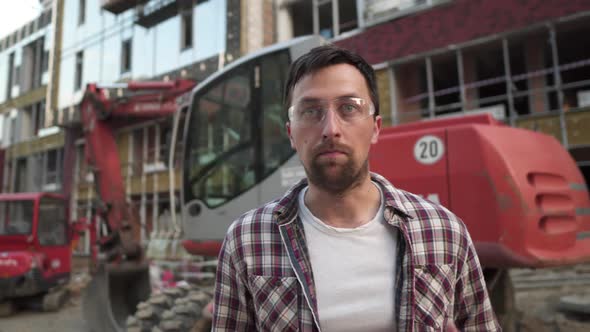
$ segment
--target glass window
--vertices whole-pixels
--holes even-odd
[[[355,0],[337,0],[337,17],[334,17],[335,1],[329,0],[327,1],[317,1],[317,7],[312,10],[317,11],[319,27],[317,32],[326,38],[332,38],[344,32],[352,30],[358,27],[357,5]]]
[[[121,51],[121,73],[125,73],[131,71],[131,54],[132,50],[131,46],[132,44],[131,39],[126,39],[128,40],[123,41]]]
[[[84,24],[85,20],[86,4],[86,0],[79,0],[78,17],[78,25],[80,25]]]
[[[9,55],[7,75],[8,73],[7,82],[8,82],[6,92],[6,99],[10,99],[11,97],[11,92],[13,84],[15,67],[14,61],[15,63],[15,53],[14,51]]]
[[[208,89],[198,93],[193,102],[186,139],[187,151],[185,162],[186,181],[185,186],[186,201],[198,199],[211,208],[222,205],[252,187],[274,171],[294,154],[285,127],[286,116],[282,106],[282,89],[286,79],[289,62],[288,53],[281,52],[267,55],[258,65],[246,63],[225,74],[214,83]],[[260,82],[260,88],[255,88],[255,82]]]
[[[46,152],[46,173],[45,184],[51,184],[58,183],[60,176],[60,155],[61,150],[50,150]]]
[[[66,245],[68,241],[67,234],[67,225],[65,205],[63,201],[56,199],[44,198],[40,201],[39,210],[39,217],[38,230],[37,232],[40,245],[45,246]]]
[[[192,47],[193,41],[193,32],[192,34],[193,26],[193,19],[192,10],[188,10],[182,13],[181,24],[181,50],[187,49]]]
[[[45,51],[47,50],[43,51],[42,66],[42,71],[43,73],[47,72],[48,68],[49,60],[49,51]]]
[[[37,135],[40,130],[44,127],[45,115],[45,100],[40,102],[33,105],[33,135]]]
[[[26,157],[17,159],[17,164],[15,181],[14,192],[23,192],[28,191],[28,180],[29,176],[27,166],[27,161]],[[16,134],[15,125],[11,129],[11,133],[15,133],[14,136],[15,136],[11,142],[15,142],[16,138]],[[16,118],[13,118],[14,123],[16,122]]]
[[[252,100],[253,92],[251,88],[251,70],[247,67],[237,69],[228,76],[223,77],[218,83],[194,99],[189,135],[187,142],[189,146],[188,165],[189,189],[192,194],[210,207],[218,206],[255,184],[255,172],[254,168],[255,154],[254,144],[252,138]],[[194,138],[189,137],[193,133],[199,136]]]
[[[74,87],[76,91],[80,90],[82,85],[82,81],[83,73],[82,74],[83,68],[83,51],[80,51],[76,53],[75,72],[75,77],[74,81],[75,81]]]
[[[33,220],[33,201],[0,201],[0,235],[26,235],[31,233]]]
[[[22,77],[21,76],[21,67],[19,66],[15,66],[14,69],[14,86],[20,86]]]

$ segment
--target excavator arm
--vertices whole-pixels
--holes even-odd
[[[140,223],[127,202],[125,188],[115,136],[115,131],[120,124],[145,119],[164,117],[173,115],[177,109],[176,98],[192,89],[195,83],[185,80],[178,80],[167,82],[134,82],[107,87],[94,84],[88,84],[83,100],[80,105],[82,129],[85,142],[85,158],[94,176],[94,182],[98,196],[96,215],[105,222],[109,231],[107,235],[101,238],[99,244],[101,252],[106,255],[108,261],[115,262],[123,259],[130,260],[141,260],[144,256],[136,237]],[[113,86],[121,96],[112,98],[110,96]]]
[[[150,292],[148,264],[138,238],[140,222],[127,201],[124,180],[122,174],[115,133],[117,129],[133,122],[170,116],[178,109],[177,98],[188,92],[194,87],[195,83],[187,80],[177,80],[164,82],[133,82],[108,86],[89,84],[79,106],[83,137],[85,142],[85,157],[94,177],[94,184],[98,198],[94,213],[93,220],[104,223],[106,233],[97,237],[98,261],[92,263],[95,267],[93,277],[84,294],[84,315],[92,330],[97,331],[123,331],[127,316],[133,313],[138,302],[146,299]],[[74,149],[73,145],[65,149]]]

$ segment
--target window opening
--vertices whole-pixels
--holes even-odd
[[[0,235],[27,235],[31,233],[33,221],[33,201],[0,201]]]
[[[65,206],[63,202],[53,199],[44,198],[40,201],[39,208],[38,236],[39,244],[43,246],[50,246],[67,245],[67,230]]]
[[[86,2],[86,1],[87,0],[79,0],[78,23],[78,25],[81,25],[85,23]]]
[[[189,9],[181,13],[181,51],[193,47],[193,20],[192,9]]]
[[[83,68],[83,51],[80,51],[76,53],[75,60],[75,70],[74,87],[75,91],[76,91],[80,90],[82,86]]]
[[[131,39],[128,39],[122,42],[121,55],[121,73],[126,73],[131,71],[132,48],[132,44]]]

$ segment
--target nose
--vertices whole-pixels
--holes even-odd
[[[334,110],[331,109],[326,112],[325,117],[322,122],[322,135],[324,139],[328,138],[341,137],[341,125],[339,117]]]

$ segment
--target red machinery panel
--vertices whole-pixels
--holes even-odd
[[[434,128],[401,133],[389,128],[382,131],[378,143],[372,147],[370,158],[371,169],[387,178],[397,187],[420,195],[425,198],[449,207],[449,193],[447,152],[445,148],[446,144],[446,131],[442,128]]]
[[[584,180],[574,161],[566,150],[552,137],[531,131],[507,127],[497,122],[487,115],[482,115],[415,123],[384,130],[378,143],[371,152],[371,168],[386,177],[397,187],[417,194],[448,207],[465,222],[475,243],[478,254],[483,264],[490,267],[538,267],[580,262],[590,260],[590,200]]]
[[[451,153],[449,158],[451,195],[455,203],[451,207],[467,224],[482,260],[493,266],[533,266],[537,267],[582,261],[590,259],[590,215],[586,214],[590,205],[587,189],[580,171],[567,151],[553,137],[529,131],[501,126],[488,126],[476,125],[448,129],[448,144],[455,153]]]

